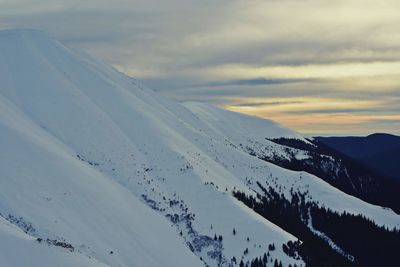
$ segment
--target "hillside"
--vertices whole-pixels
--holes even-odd
[[[381,134],[377,133],[364,137],[316,137],[317,140],[334,149],[341,152],[350,157],[361,162],[380,173],[386,176],[395,178],[400,183],[400,166],[398,158],[400,151],[400,137],[398,136],[387,134]]]
[[[131,78],[81,52],[73,51],[44,33],[33,30],[9,30],[0,32],[0,186],[0,235],[7,237],[0,241],[1,246],[13,251],[20,245],[30,252],[18,256],[0,252],[0,259],[9,266],[23,266],[30,259],[33,266],[54,266],[56,260],[65,265],[72,266],[237,266],[247,263],[273,265],[275,261],[286,266],[305,266],[314,256],[297,240],[317,232],[309,212],[323,219],[322,208],[328,208],[329,212],[361,218],[359,223],[390,237],[396,237],[395,227],[400,228],[400,216],[390,209],[371,204],[343,192],[316,176],[303,171],[295,171],[283,168],[257,157],[257,153],[287,158],[307,159],[309,155],[299,148],[288,153],[287,147],[270,140],[284,138],[313,145],[299,134],[274,122],[230,112],[204,104],[194,103],[181,104],[158,95]],[[274,199],[286,210],[299,204],[299,223],[304,227],[301,231],[261,212],[248,199],[261,203]],[[366,259],[354,257],[352,247],[347,251],[341,250],[326,226],[319,225],[321,231],[326,228],[327,234],[305,244],[321,242],[326,246],[327,260],[358,264]],[[393,254],[387,249],[388,259]]]

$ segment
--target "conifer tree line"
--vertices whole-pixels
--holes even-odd
[[[259,183],[257,183],[265,195],[257,194],[257,198],[239,191],[232,192],[234,196],[263,217],[278,225],[288,232],[298,237],[303,242],[293,242],[283,245],[282,249],[288,256],[295,257],[299,254],[305,262],[307,267],[361,266],[391,266],[399,260],[397,254],[400,247],[400,231],[396,229],[391,230],[377,225],[363,216],[346,213],[341,213],[319,206],[315,202],[306,200],[305,194],[293,193],[291,201],[287,200],[284,195],[277,192],[271,187],[265,188]],[[354,261],[336,251],[324,240],[313,233],[307,224],[310,215],[312,219],[312,225],[315,229],[324,233],[337,245],[348,254],[354,257]]]

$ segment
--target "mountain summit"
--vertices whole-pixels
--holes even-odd
[[[0,32],[0,221],[0,264],[7,266],[222,266],[304,266],[320,260],[311,250],[319,241],[326,260],[350,264],[362,263],[364,259],[349,245],[341,239],[335,239],[327,225],[318,222],[327,216],[338,216],[338,220],[352,227],[358,223],[373,231],[384,228],[383,233],[396,238],[393,228],[400,227],[400,216],[390,209],[371,204],[343,192],[316,176],[303,171],[278,167],[283,160],[305,162],[311,158],[309,150],[280,143],[275,140],[290,140],[306,147],[316,147],[313,142],[275,122],[234,113],[201,103],[179,103],[161,96],[141,85],[137,81],[82,53],[69,49],[46,34],[35,30],[7,30]],[[340,160],[328,155],[318,154],[326,163],[341,169]]]

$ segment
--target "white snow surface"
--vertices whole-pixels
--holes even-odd
[[[277,249],[271,253],[271,258],[281,260],[285,265],[303,262],[285,256],[281,248],[283,243],[297,238],[258,215],[232,197],[230,192],[235,189],[251,194],[260,190],[256,185],[256,181],[275,188],[290,198],[290,189],[300,192],[308,191],[311,198],[331,209],[365,215],[380,225],[400,227],[400,217],[390,210],[363,202],[334,188],[317,177],[304,172],[293,172],[263,161],[244,152],[240,146],[261,144],[273,153],[283,153],[282,147],[267,140],[281,137],[305,140],[301,135],[274,122],[222,110],[205,104],[193,103],[181,104],[158,95],[107,65],[97,61],[82,53],[71,50],[42,32],[31,30],[0,30],[0,238],[0,248],[18,246],[29,252],[16,257],[11,248],[0,250],[0,264],[5,261],[7,266],[26,266],[26,261],[31,260],[33,266],[204,266],[200,259],[211,266],[228,265],[232,258],[248,260],[264,255],[269,244],[274,243]],[[36,237],[63,240],[77,248],[72,252],[35,242]],[[10,215],[22,219],[12,225],[3,219]],[[13,225],[23,228],[27,225],[33,226],[26,234]],[[214,234],[223,237],[222,242],[213,241]],[[247,247],[250,253],[242,255]],[[40,257],[46,249],[46,257]],[[231,234],[235,227],[236,235]]]
[[[64,249],[57,247],[51,247],[44,244],[39,244],[36,239],[26,234],[20,229],[6,221],[4,218],[0,217],[0,266],[28,266],[35,267],[52,266],[67,267],[71,266],[94,267],[104,267],[109,266],[78,253],[72,253]]]

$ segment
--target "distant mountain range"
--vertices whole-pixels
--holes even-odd
[[[368,167],[386,176],[391,177],[400,182],[400,136],[382,133],[375,133],[377,134],[372,134],[365,137],[314,137],[320,142],[364,164]]]

